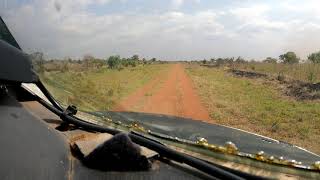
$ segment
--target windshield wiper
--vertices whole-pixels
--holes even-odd
[[[211,163],[202,160],[189,155],[184,154],[171,149],[164,145],[160,143],[150,139],[142,135],[136,133],[130,132],[128,135],[133,142],[157,152],[160,156],[180,163],[184,163],[188,165],[212,176],[216,178],[223,179],[256,179],[262,177],[255,176],[245,173],[234,170]],[[37,101],[48,109],[52,112],[60,117],[60,119],[67,123],[80,127],[84,129],[98,132],[107,133],[114,135],[122,132],[119,130],[101,126],[96,124],[85,121],[74,116],[76,112],[75,106],[70,106],[64,110],[54,99],[51,95],[42,84],[40,81],[39,89],[43,91],[45,95],[51,103],[51,104],[41,98],[37,97]]]

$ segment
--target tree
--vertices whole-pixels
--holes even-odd
[[[157,60],[156,58],[152,58],[151,61],[154,62]]]
[[[308,56],[308,60],[309,60],[314,63],[320,63],[320,51],[316,52],[313,53]]]
[[[109,67],[109,68],[114,69],[119,67],[121,59],[119,55],[114,55],[116,56],[111,56],[107,59],[107,63]]]
[[[68,61],[63,61],[61,65],[60,70],[62,72],[67,72],[69,70]]]
[[[203,62],[201,63],[206,64],[207,62],[207,60],[205,59],[201,61]]]
[[[95,57],[89,54],[85,54],[83,57],[83,63],[85,68],[88,69],[91,65],[95,58],[93,58]]]
[[[147,64],[148,63],[145,57],[144,59],[143,57],[142,61],[143,65]]]
[[[44,54],[41,52],[36,52],[32,53],[28,56],[30,57],[32,62],[35,67],[35,69],[36,71],[41,73],[44,72]]]
[[[268,57],[264,60],[262,61],[266,63],[271,63],[276,64],[277,63],[277,59],[270,57]]]
[[[215,62],[216,62],[216,65],[220,66],[224,64],[224,59],[220,58],[217,58]]]
[[[139,61],[139,56],[138,55],[134,55],[130,58],[135,61]]]
[[[37,62],[44,61],[44,57],[43,59],[44,54],[41,52],[35,52],[33,53],[32,53],[29,55],[32,60],[35,61],[39,61]]]
[[[234,61],[237,63],[245,63],[246,62],[245,59],[244,59],[240,56]]]
[[[137,63],[137,61],[136,60],[132,60],[132,59],[128,61],[128,64],[133,67],[136,67]]]
[[[254,59],[250,59],[249,62],[252,63],[256,63],[258,61]]]
[[[294,52],[290,51],[286,53],[279,56],[280,60],[282,60],[283,63],[290,64],[299,63],[299,59],[300,60]]]
[[[226,58],[224,59],[226,63],[232,64],[233,63],[235,58],[233,57],[229,58]],[[238,57],[238,59],[241,59],[241,57]]]
[[[129,65],[129,60],[125,58],[123,58],[121,59],[121,63],[124,67],[128,67]]]
[[[94,56],[90,55],[91,54],[87,54],[83,56],[83,60],[86,61],[91,61],[95,59]]]

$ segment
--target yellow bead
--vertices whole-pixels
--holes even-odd
[[[316,169],[320,170],[320,161],[316,161],[313,165]]]

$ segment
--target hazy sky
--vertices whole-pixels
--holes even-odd
[[[296,51],[300,57],[305,58],[309,53],[320,50],[320,0],[303,1],[299,0],[270,0],[266,1],[252,0],[226,0],[222,1],[212,0],[82,0],[0,0],[0,14],[7,23],[17,40],[24,50],[28,52],[41,51],[51,58],[76,57],[81,57],[85,54],[91,54],[97,57],[105,58],[111,55],[118,54],[122,56],[130,56],[134,54],[138,54],[147,58],[155,57],[168,60],[175,59],[187,60],[192,59],[200,59],[212,57],[221,57],[240,56],[251,59],[251,58],[260,59],[268,56],[277,57],[282,53],[289,50]]]

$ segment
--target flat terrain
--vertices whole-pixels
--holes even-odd
[[[320,80],[320,64],[307,63],[295,64],[272,63],[259,63],[255,62],[257,63],[249,63],[237,64],[237,69],[241,69],[251,71],[263,73],[268,74],[279,75],[279,74],[298,80],[309,82],[319,82]]]
[[[110,111],[115,105],[115,104],[148,82],[157,77],[162,73],[168,72],[168,65],[164,64],[164,65],[155,64],[153,65],[130,67],[120,70],[103,68],[96,70],[79,71],[71,70],[64,72],[54,71],[45,73],[41,75],[41,79],[53,95],[57,99],[64,105],[73,104],[77,106],[84,111]]]
[[[317,153],[320,153],[320,101],[299,101],[293,98],[284,95],[277,86],[262,79],[253,79],[241,77],[236,77],[223,68],[212,68],[202,67],[198,65],[191,65],[186,68],[188,74],[194,82],[202,102],[209,112],[212,120],[216,123],[235,127],[253,132],[304,147]]]
[[[210,68],[182,63],[180,64],[155,64],[139,65],[135,67],[128,67],[121,69],[109,69],[105,67],[96,69],[59,71],[44,72],[41,77],[45,84],[57,99],[65,105],[72,104],[77,105],[81,111],[130,111],[163,114],[190,118],[203,121],[230,126],[246,130],[304,147],[319,154],[320,150],[320,100],[300,100],[284,95],[278,85],[262,78],[251,78],[235,76],[224,68]]]
[[[171,115],[190,118],[198,120],[209,121],[210,119],[209,114],[206,109],[202,105],[198,96],[194,88],[191,81],[185,72],[183,65],[179,64],[175,64],[168,67],[170,68],[169,72],[162,74],[143,87],[132,94],[117,105],[114,110],[117,111],[131,111],[142,112]]]

